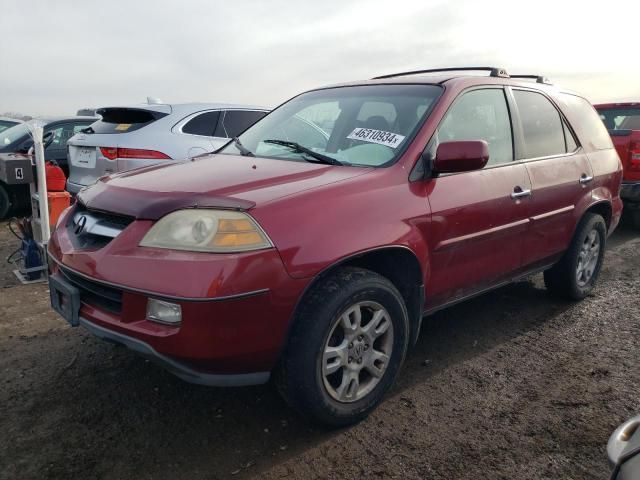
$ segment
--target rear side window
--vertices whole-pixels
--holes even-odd
[[[611,138],[608,132],[595,109],[586,99],[570,94],[561,94],[562,101],[563,99],[569,109],[565,112],[574,127],[582,145],[587,146],[595,150],[600,150],[613,148]]]
[[[256,111],[251,111],[231,110],[225,112],[223,119],[219,123],[214,136],[230,138],[238,136],[245,130],[251,126],[260,119],[266,115],[266,112]]]
[[[220,111],[204,112],[196,116],[187,122],[182,129],[183,133],[206,136],[213,136],[220,116]]]
[[[640,130],[640,108],[612,108],[610,109],[602,109],[598,110],[599,115],[608,130]]]
[[[499,164],[513,161],[513,146],[511,124],[505,96],[502,89],[483,89],[469,92],[462,95],[448,111],[437,132],[438,143],[460,140],[485,140],[489,147],[489,159],[488,164]]]
[[[105,109],[100,109],[96,112],[103,117],[96,122],[92,124],[90,129],[87,129],[86,133],[109,134],[117,134],[131,132],[142,128],[154,122],[167,115],[166,113],[158,112],[141,109],[123,108],[107,108]]]
[[[519,90],[513,90],[514,95],[522,125],[525,151],[524,158],[536,158],[563,154],[567,152],[564,126],[559,113],[552,103],[543,95],[536,92]]]

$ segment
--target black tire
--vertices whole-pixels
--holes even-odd
[[[407,310],[401,294],[390,281],[374,272],[362,268],[344,267],[322,279],[306,294],[297,310],[288,344],[275,377],[277,387],[289,405],[312,421],[331,427],[341,427],[360,422],[375,408],[392,385],[404,360],[408,346],[409,323]],[[334,398],[326,385],[327,379],[322,371],[325,360],[323,353],[336,334],[337,328],[344,324],[339,320],[342,314],[352,308],[362,309],[362,318],[366,317],[366,309],[381,307],[387,314],[384,322],[390,321],[392,329],[387,325],[387,333],[383,333],[388,350],[392,345],[384,371],[370,383],[371,390],[358,399],[356,394],[347,404]],[[339,372],[328,375],[350,375],[349,368],[363,368],[362,372],[354,373],[361,378],[367,377],[369,371],[368,367],[354,365],[341,367]],[[355,352],[358,364],[362,363],[365,353],[350,349],[344,351]],[[362,348],[369,348],[361,334],[349,347],[359,342]],[[380,346],[372,344],[369,354],[377,353]],[[362,328],[366,328],[371,320],[364,319]],[[349,342],[346,333],[341,342]],[[350,385],[343,390],[352,390]],[[333,391],[333,396],[338,391],[339,387]],[[352,358],[349,352],[349,364]]]
[[[0,220],[5,219],[9,212],[12,206],[9,193],[6,188],[7,187],[0,182]]]
[[[544,280],[547,288],[553,295],[572,300],[580,300],[586,297],[593,289],[599,275],[604,257],[607,235],[607,228],[604,219],[599,214],[587,213],[580,222],[569,247],[559,262],[544,272]],[[594,230],[599,240],[599,249],[593,272],[588,279],[584,278],[584,284],[579,281],[577,272],[580,259],[580,253],[583,246],[587,243],[587,238]]]

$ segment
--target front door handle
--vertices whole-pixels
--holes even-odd
[[[518,199],[530,196],[532,193],[530,189],[523,189],[519,186],[516,186],[511,194],[511,198],[515,200]]]
[[[579,181],[580,184],[587,184],[593,180],[595,178],[592,176],[588,176],[588,175],[583,173],[580,178]]]

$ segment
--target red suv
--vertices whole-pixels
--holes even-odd
[[[273,376],[290,405],[325,425],[344,425],[358,421],[374,408],[395,380],[409,347],[416,341],[424,315],[540,271],[550,291],[571,299],[582,299],[593,289],[601,267],[607,236],[617,225],[621,212],[621,164],[607,132],[593,107],[583,97],[556,89],[543,78],[519,79],[496,67],[412,72],[312,90],[286,102],[213,155],[185,163],[168,163],[113,175],[80,192],[77,204],[64,213],[49,244],[51,305],[73,325],[80,325],[101,338],[121,343],[161,364],[180,377],[194,383],[225,386],[259,384]],[[465,70],[488,70],[489,75],[460,74]]]

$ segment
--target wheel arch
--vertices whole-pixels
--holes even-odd
[[[580,220],[587,214],[592,213],[598,214],[604,218],[607,230],[610,228],[613,214],[613,208],[610,202],[606,200],[600,200],[587,208],[581,217]]]
[[[410,329],[409,336],[410,346],[416,343],[419,334],[424,306],[425,294],[423,281],[424,273],[417,256],[410,248],[404,245],[389,245],[373,248],[352,254],[339,259],[318,272],[307,285],[297,300],[285,338],[281,355],[286,349],[294,324],[295,315],[308,293],[323,279],[341,267],[350,266],[368,269],[382,275],[394,284],[401,294],[405,302],[409,318]]]

